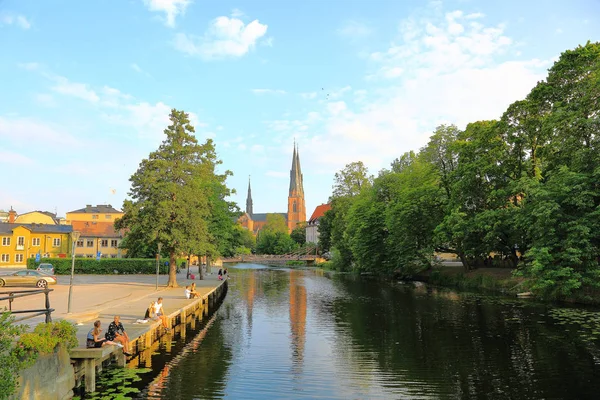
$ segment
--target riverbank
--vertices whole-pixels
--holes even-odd
[[[112,276],[78,276],[78,281],[73,296],[72,313],[67,313],[68,295],[68,285],[57,285],[55,291],[51,292],[51,305],[57,309],[53,314],[53,320],[64,319],[76,324],[78,347],[68,351],[59,351],[44,357],[37,364],[21,373],[19,392],[16,398],[52,398],[52,394],[46,390],[54,390],[53,385],[47,385],[51,381],[65,381],[68,386],[72,378],[75,383],[70,388],[79,387],[80,380],[85,377],[87,391],[95,386],[95,371],[101,372],[103,361],[110,359],[116,361],[117,365],[123,366],[127,363],[138,365],[140,361],[149,357],[153,345],[164,335],[181,334],[187,324],[206,314],[217,306],[226,292],[224,282],[219,280],[215,274],[207,275],[204,280],[188,280],[184,275],[178,277],[179,288],[166,288],[166,277],[160,277],[158,290],[156,290],[156,277],[144,275]],[[101,349],[85,349],[86,337],[95,320],[100,320],[105,332],[115,315],[119,315],[129,337],[133,355],[127,358],[123,355],[122,350],[111,345]],[[159,297],[163,297],[164,311],[173,330],[167,334],[158,322],[138,323],[151,301],[155,301]],[[195,282],[200,296],[196,299],[186,299],[184,294],[185,286]],[[52,365],[54,372],[62,375],[48,380],[48,373],[43,374],[44,365]],[[37,323],[26,321],[32,330]],[[25,304],[19,304],[22,308],[32,307]]]

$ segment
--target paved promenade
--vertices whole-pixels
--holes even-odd
[[[146,331],[152,323],[136,324],[137,320],[142,318],[151,301],[155,301],[159,297],[163,297],[163,307],[167,316],[193,301],[184,297],[185,286],[195,282],[197,291],[202,296],[212,291],[223,282],[217,279],[216,271],[219,269],[213,268],[215,273],[206,275],[204,280],[197,280],[197,266],[190,272],[196,275],[196,280],[186,279],[186,271],[179,272],[177,279],[180,288],[166,288],[167,276],[159,275],[159,287],[156,291],[156,275],[76,275],[74,281],[71,314],[67,314],[69,283],[70,276],[58,275],[58,285],[49,286],[55,290],[50,293],[50,306],[56,310],[52,313],[53,320],[65,319],[78,324],[78,338],[81,346],[85,345],[85,337],[96,319],[101,319],[104,332],[115,315],[121,315],[121,320],[131,339]],[[44,308],[44,294],[14,300],[12,310]],[[44,320],[44,316],[40,316],[22,322],[33,327]],[[28,288],[5,288],[1,291],[16,290],[27,290]],[[6,307],[8,302],[0,302],[0,308]]]

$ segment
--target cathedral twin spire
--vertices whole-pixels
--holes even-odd
[[[303,183],[303,175],[301,169],[298,148],[294,140],[294,146],[291,170],[290,171],[290,180],[288,200],[288,207],[287,214],[281,213],[287,217],[287,224],[290,232],[300,223],[306,222],[306,213]],[[250,219],[254,220],[253,205],[250,177],[249,177],[247,198],[246,203],[246,212],[250,217]],[[260,215],[256,214],[257,219]]]
[[[289,196],[303,196],[303,176],[301,170],[299,158],[299,152],[296,144],[294,141],[294,149],[293,154],[292,167],[290,173],[290,179]]]

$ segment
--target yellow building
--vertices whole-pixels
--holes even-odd
[[[115,220],[122,217],[124,213],[114,208],[110,205],[98,205],[96,206],[88,205],[84,208],[72,211],[66,213],[66,223],[71,225],[73,221],[96,222],[110,222],[114,223]]]
[[[71,237],[72,227],[68,225],[21,224],[13,223],[0,223],[0,267],[13,266],[25,266],[27,258],[35,258],[38,253],[43,257],[67,257],[71,250]]]
[[[101,258],[121,258],[126,251],[118,248],[124,236],[122,231],[116,231],[114,228],[114,223],[110,222],[78,221],[72,221],[73,231],[81,233],[76,244],[75,253],[76,257],[96,258],[99,254]]]
[[[22,224],[41,224],[56,225],[65,223],[65,218],[57,218],[56,214],[49,212],[45,211],[33,211],[22,214],[19,214],[16,218],[14,222]]]

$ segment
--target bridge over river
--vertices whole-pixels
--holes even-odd
[[[303,261],[310,265],[327,261],[323,257],[317,254],[314,247],[310,248],[304,249],[292,253],[280,255],[251,254],[245,255],[238,255],[231,257],[220,259],[224,263],[246,263],[267,264],[284,265],[290,261]]]

